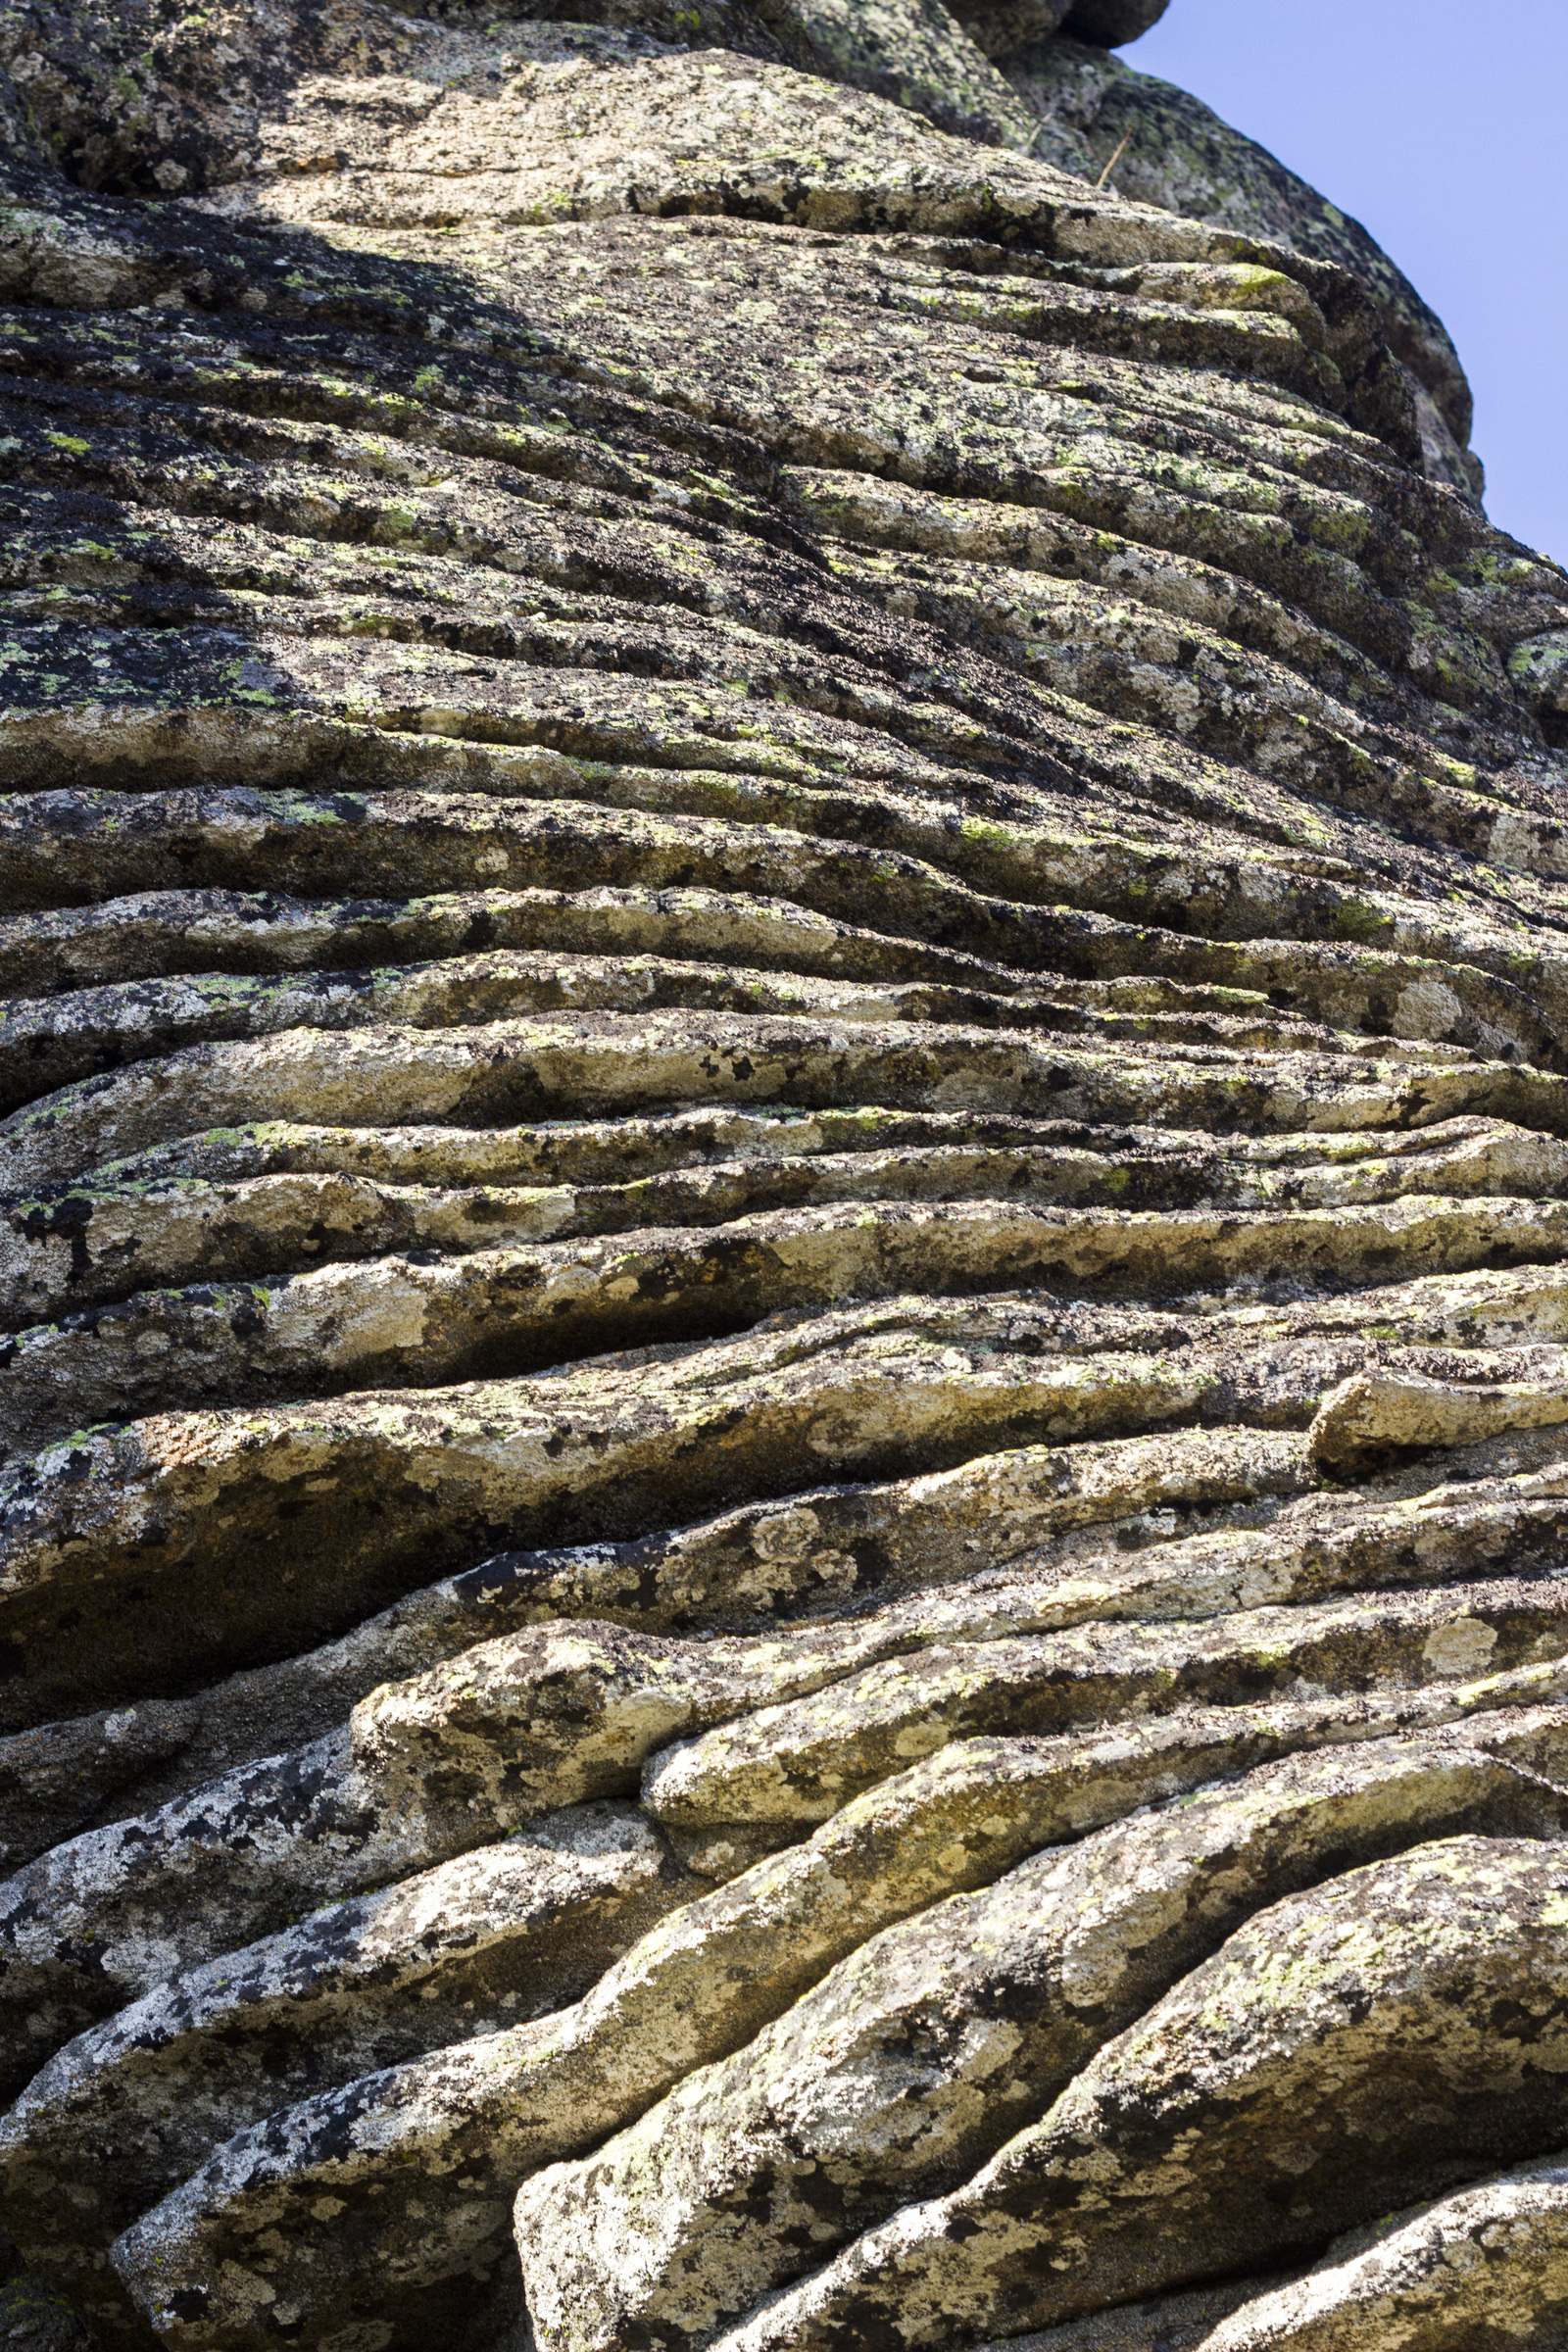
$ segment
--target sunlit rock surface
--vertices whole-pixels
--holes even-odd
[[[2,24],[5,668],[0,945],[1,1680],[0,2158],[11,2338],[41,2352],[1549,2352],[1568,2324],[1568,575],[1486,521],[1460,367],[1438,320],[1364,234],[1228,125],[1111,55],[1160,13],[1144,0],[616,5],[596,22],[279,5],[10,11]]]

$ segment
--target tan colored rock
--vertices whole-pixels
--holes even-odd
[[[52,2352],[730,2352],[1023,2338],[1035,2352],[1369,2352],[1384,2321],[1438,2352],[1556,2334],[1561,1790],[1568,1786],[1565,776],[1558,676],[1568,574],[1487,522],[1452,346],[1385,255],[1243,139],[1110,56],[1158,11],[1049,0],[616,0],[606,21],[391,15],[375,0],[61,11],[41,0],[0,23],[0,568],[7,645],[0,781],[0,2167],[23,2270],[0,2292]]]
[[[1042,118],[1036,151],[1060,167],[1096,177],[1125,137],[1111,183],[1130,197],[1282,242],[1304,255],[1348,266],[1373,293],[1394,350],[1414,374],[1428,466],[1438,479],[1449,480],[1466,495],[1479,497],[1483,481],[1479,461],[1467,450],[1472,403],[1461,363],[1442,322],[1364,228],[1196,97],[1093,49],[1118,37],[1102,28],[1106,20],[1149,12],[1107,0],[1085,0],[1067,20],[1061,45],[1019,43],[1004,67],[1021,99]]]
[[[1400,2341],[1446,2348],[1496,2341],[1544,2341],[1568,2299],[1563,2273],[1563,2162],[1558,2156],[1493,2179],[1424,2209],[1392,2217],[1337,2242],[1301,2282],[1242,2305],[1202,2339],[1206,2352],[1255,2352],[1277,2345],[1352,2352],[1360,2346]]]
[[[515,2212],[531,2320],[541,2338],[592,2346],[623,2343],[634,2330],[694,2344],[890,2212],[956,2185],[1029,2118],[1043,2114],[1098,2050],[1256,1908],[1323,1874],[1461,1829],[1507,1834],[1531,1808],[1523,1776],[1444,1744],[1381,1740],[1277,1764],[1022,1865],[981,1895],[957,1896],[870,1940],[735,2058],[698,2072],[631,2128],[577,2164],[548,2168],[522,2187]],[[1548,1838],[1561,1827],[1561,1797],[1541,1784],[1539,1820]]]
[[[103,2258],[118,2230],[180,2180],[212,2145],[288,2099],[559,2006],[589,1984],[662,1915],[703,1890],[629,1805],[600,1803],[564,1811],[514,1838],[310,1915],[268,1938],[178,1974],[65,2047],[35,2080],[0,2132],[0,2164],[9,2225],[37,2273],[66,2293],[102,2336],[138,2326]]]
[[[1348,1877],[1325,1894],[1292,1898],[1252,1923],[1093,2062],[1040,2124],[1025,2129],[953,2196],[906,2208],[801,2285],[715,2340],[729,2348],[825,2344],[894,2307],[910,2342],[939,2341],[959,2312],[971,2333],[989,2322],[1028,2326],[1168,2282],[1173,2273],[1241,2268],[1260,2242],[1307,2248],[1326,2229],[1407,2200],[1410,2188],[1482,2164],[1552,2126],[1557,2075],[1529,2058],[1552,2006],[1551,1927],[1558,1897],[1553,1863],[1509,1841],[1458,1838]],[[1044,2241],[1062,2250],[1058,2269],[1039,2260]],[[1435,2133],[1463,2141],[1446,2160]],[[1085,2210],[1097,2218],[1089,2232],[1073,2226]]]

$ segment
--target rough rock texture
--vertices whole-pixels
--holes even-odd
[[[1102,44],[1118,36],[1089,26],[1082,6],[1066,21],[1060,41],[1025,34],[1006,43],[1002,69],[1040,124],[1030,152],[1096,180],[1108,170],[1115,187],[1129,197],[1252,235],[1272,238],[1354,271],[1372,296],[1389,345],[1410,371],[1429,471],[1478,499],[1485,483],[1481,461],[1467,448],[1473,409],[1460,361],[1443,323],[1363,227],[1194,96],[1105,54]]]
[[[0,2075],[1,2331],[43,2352],[1546,2352],[1568,2325],[1568,575],[1487,523],[1452,347],[1386,256],[1239,135],[1109,57],[1159,10],[1053,0],[615,0],[599,22],[285,0],[196,15],[140,4],[4,15],[0,809]]]

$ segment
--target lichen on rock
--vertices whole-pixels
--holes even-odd
[[[575,16],[352,1],[67,10],[21,0],[0,22],[0,2223],[12,2239],[0,2325],[53,2352],[834,2352],[888,2343],[951,2352],[1495,2352],[1561,2333],[1568,1787],[1568,573],[1487,521],[1461,368],[1442,325],[1361,229],[1203,108],[1111,55],[1162,13],[1155,0],[623,0]]]

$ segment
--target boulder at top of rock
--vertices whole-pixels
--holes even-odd
[[[1031,42],[1048,39],[1060,28],[1073,0],[957,0],[954,11],[970,37],[991,58],[1001,57]]]
[[[1124,45],[1136,40],[1162,17],[1170,0],[1074,0],[1064,18],[1064,30],[1074,38],[1108,48]]]

